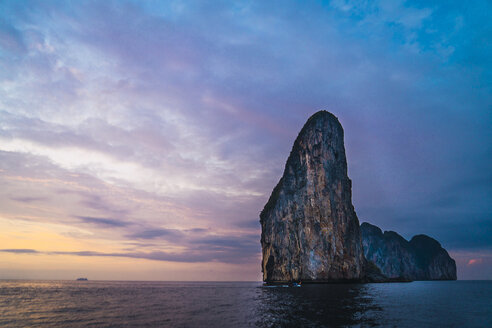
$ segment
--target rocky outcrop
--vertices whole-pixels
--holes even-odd
[[[409,243],[414,251],[416,256],[416,262],[423,272],[423,276],[414,278],[416,280],[457,280],[456,261],[450,257],[447,251],[443,248],[437,240],[425,235],[417,235],[411,238]]]
[[[368,223],[363,223],[361,226],[363,245],[365,258],[375,264],[385,276],[392,280],[456,280],[456,266],[455,262],[449,255],[445,249],[434,239],[425,235],[418,235],[413,237],[409,242],[395,232],[391,231],[382,232],[381,229]]]
[[[351,181],[348,177],[342,127],[335,115],[321,110],[309,118],[295,141],[281,178],[260,215],[262,230],[261,240],[263,257],[262,264],[263,280],[267,282],[289,282],[293,281],[314,282],[361,280],[364,275],[365,260],[363,254],[359,223],[351,201]]]

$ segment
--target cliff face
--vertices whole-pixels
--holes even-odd
[[[347,175],[347,166],[343,138],[343,129],[337,118],[329,112],[321,111],[312,116],[304,126],[295,141],[281,178],[260,215],[262,230],[261,240],[263,256],[262,264],[263,280],[267,282],[304,281],[320,282],[327,281],[359,280],[364,276],[364,260],[359,223],[351,201],[351,182]]]
[[[409,243],[416,255],[416,260],[419,267],[422,268],[423,273],[423,277],[429,280],[457,280],[456,264],[445,249],[441,247],[440,243],[431,237],[424,235],[416,235],[411,239]],[[416,278],[415,280],[425,280]]]
[[[413,237],[409,242],[395,232],[389,231],[382,232],[381,229],[368,223],[363,223],[361,226],[364,254],[366,259],[373,262],[381,271],[384,275],[391,279],[418,280],[456,280],[456,266],[455,262],[441,246],[436,240],[425,235],[418,235]]]

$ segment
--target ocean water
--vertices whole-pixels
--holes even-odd
[[[300,287],[265,287],[259,282],[132,282],[110,281],[24,281],[0,280],[0,327],[231,327],[453,327],[492,327],[492,281],[449,281],[373,284],[341,284],[307,285]]]

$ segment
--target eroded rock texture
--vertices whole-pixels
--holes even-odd
[[[449,255],[445,249],[434,239],[425,235],[418,235],[413,237],[409,242],[395,232],[391,231],[382,232],[381,229],[368,223],[362,223],[361,228],[363,242],[364,254],[367,260],[372,261],[381,271],[386,277],[396,280],[456,280],[456,266],[455,262]]]
[[[351,201],[351,181],[347,175],[347,166],[343,138],[343,129],[337,118],[329,112],[321,111],[312,116],[304,126],[295,141],[282,177],[273,191],[260,216],[262,231],[261,239],[263,255],[262,268],[264,282],[281,282],[296,281],[313,282],[359,280],[364,276],[364,260],[359,223]]]

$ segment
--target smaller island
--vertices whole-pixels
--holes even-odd
[[[437,280],[457,280],[456,265],[455,260],[450,257],[448,253],[441,245],[438,241],[426,235],[421,234],[415,236],[408,241],[394,231],[383,231],[377,226],[364,222],[361,227],[362,240],[365,258],[374,264],[389,281]]]
[[[88,279],[86,278],[77,278],[76,281],[88,281]]]

